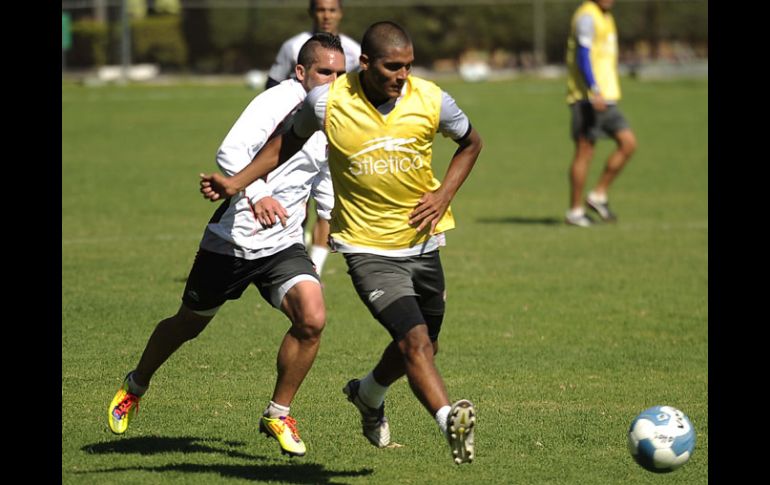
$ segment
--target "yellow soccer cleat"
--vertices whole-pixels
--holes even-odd
[[[116,434],[123,434],[127,429],[132,418],[138,413],[139,407],[140,396],[130,393],[128,383],[128,378],[126,378],[114,397],[108,409],[108,423],[111,431]]]
[[[306,447],[299,435],[296,425],[296,420],[290,416],[282,416],[278,418],[271,418],[267,416],[262,416],[260,420],[259,430],[268,436],[276,439],[279,443],[282,453],[291,456],[304,456],[306,452]]]

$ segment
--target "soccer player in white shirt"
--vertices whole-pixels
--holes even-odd
[[[325,323],[325,307],[319,279],[304,248],[302,224],[309,195],[315,197],[320,217],[328,219],[333,205],[333,195],[326,153],[326,140],[320,132],[309,139],[302,149],[286,163],[221,204],[212,217],[205,231],[182,297],[182,304],[175,315],[160,322],[155,328],[135,369],[129,373],[108,408],[108,424],[114,433],[123,434],[138,410],[138,404],[156,370],[185,342],[197,336],[227,300],[238,299],[249,284],[254,284],[266,301],[286,314],[292,324],[278,350],[277,363],[278,376],[272,397],[260,420],[260,431],[277,439],[282,453],[301,457],[307,452],[290,412],[290,404],[315,359]],[[245,167],[278,127],[303,101],[308,91],[314,87],[331,81],[344,72],[344,56],[338,36],[322,32],[311,37],[300,50],[295,79],[287,80],[254,98],[232,127],[217,152],[216,161],[223,172],[232,175]]]
[[[339,27],[343,14],[342,0],[310,0],[308,12],[313,21],[312,31],[305,31],[290,38],[283,43],[269,72],[265,88],[270,88],[293,75],[297,60],[298,53],[303,44],[315,33],[322,32],[328,32],[339,36],[345,56],[346,68],[348,72],[358,70],[361,50],[360,45],[353,39],[339,32]]]
[[[303,44],[314,32],[330,32],[340,37],[346,60],[346,72],[358,71],[361,50],[360,46],[355,40],[339,32],[339,27],[343,14],[342,0],[310,0],[308,12],[313,21],[312,32],[303,32],[290,38],[283,43],[269,72],[265,88],[271,88],[292,75],[299,50]],[[312,231],[312,243],[310,249],[310,256],[320,277],[329,251],[328,243],[329,225],[325,219],[317,218]]]

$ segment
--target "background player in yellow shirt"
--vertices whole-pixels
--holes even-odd
[[[384,416],[384,396],[389,386],[405,374],[416,397],[433,416],[448,441],[455,464],[474,460],[475,407],[465,398],[450,404],[443,380],[433,362],[446,304],[444,277],[438,250],[445,242],[444,232],[455,225],[448,205],[472,169],[483,145],[480,136],[452,98],[433,83],[409,75],[415,56],[412,42],[405,30],[393,22],[378,22],[369,27],[362,38],[361,73],[348,73],[326,89],[313,89],[285,135],[273,138],[244,170],[229,178],[218,174],[202,175],[201,192],[211,200],[231,196],[290,156],[315,130],[323,129],[329,141],[329,165],[335,191],[335,206],[330,227],[333,246],[345,256],[351,278],[362,301],[393,338],[371,373],[361,379],[351,379],[342,390],[361,413],[364,434],[374,446],[386,446],[390,441],[389,423]],[[432,146],[437,131],[453,139],[458,145],[442,183],[434,178],[431,166]]]
[[[565,214],[565,223],[588,228],[594,222],[586,215],[583,204],[583,192],[596,141],[600,136],[609,136],[615,140],[617,147],[608,157],[605,168],[593,190],[588,193],[585,202],[603,221],[614,222],[616,217],[609,207],[607,192],[610,186],[635,151],[637,143],[633,132],[617,106],[621,96],[617,70],[618,58],[618,43],[615,22],[610,10],[615,0],[587,0],[577,9],[572,18],[570,35],[567,45],[568,89],[567,100],[572,116],[571,133],[576,147],[570,171],[571,192],[570,207]]]

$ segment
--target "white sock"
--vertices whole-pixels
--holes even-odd
[[[149,386],[141,386],[135,382],[134,377],[134,370],[128,376],[127,381],[128,379],[128,387],[129,392],[136,395],[141,397],[147,390]]]
[[[311,248],[310,257],[314,265],[319,276],[321,275],[322,269],[325,261],[329,253],[329,249],[323,246],[313,245]]]
[[[359,389],[358,393],[359,397],[366,405],[376,409],[384,402],[384,398],[388,388],[387,386],[383,386],[375,380],[372,371],[360,381]]]
[[[276,403],[271,400],[262,415],[272,418],[278,418],[282,416],[288,416],[290,411],[290,407],[284,406]]]
[[[447,422],[449,413],[451,409],[451,406],[445,405],[438,410],[435,415],[435,419],[444,435],[447,435],[448,431],[447,430],[448,426]]]
[[[578,207],[580,208],[574,208],[567,211],[568,216],[572,217],[573,218],[579,218],[583,216],[584,216],[585,212],[583,207]]]
[[[601,194],[593,191],[589,191],[588,198],[592,201],[596,203],[603,204],[607,203],[607,193]]]

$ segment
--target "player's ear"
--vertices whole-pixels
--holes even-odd
[[[306,71],[304,66],[298,63],[295,67],[295,74],[298,81],[303,82],[306,76]]]
[[[359,62],[361,71],[362,70],[367,70],[369,67],[369,59],[368,55],[362,53],[359,57]]]

